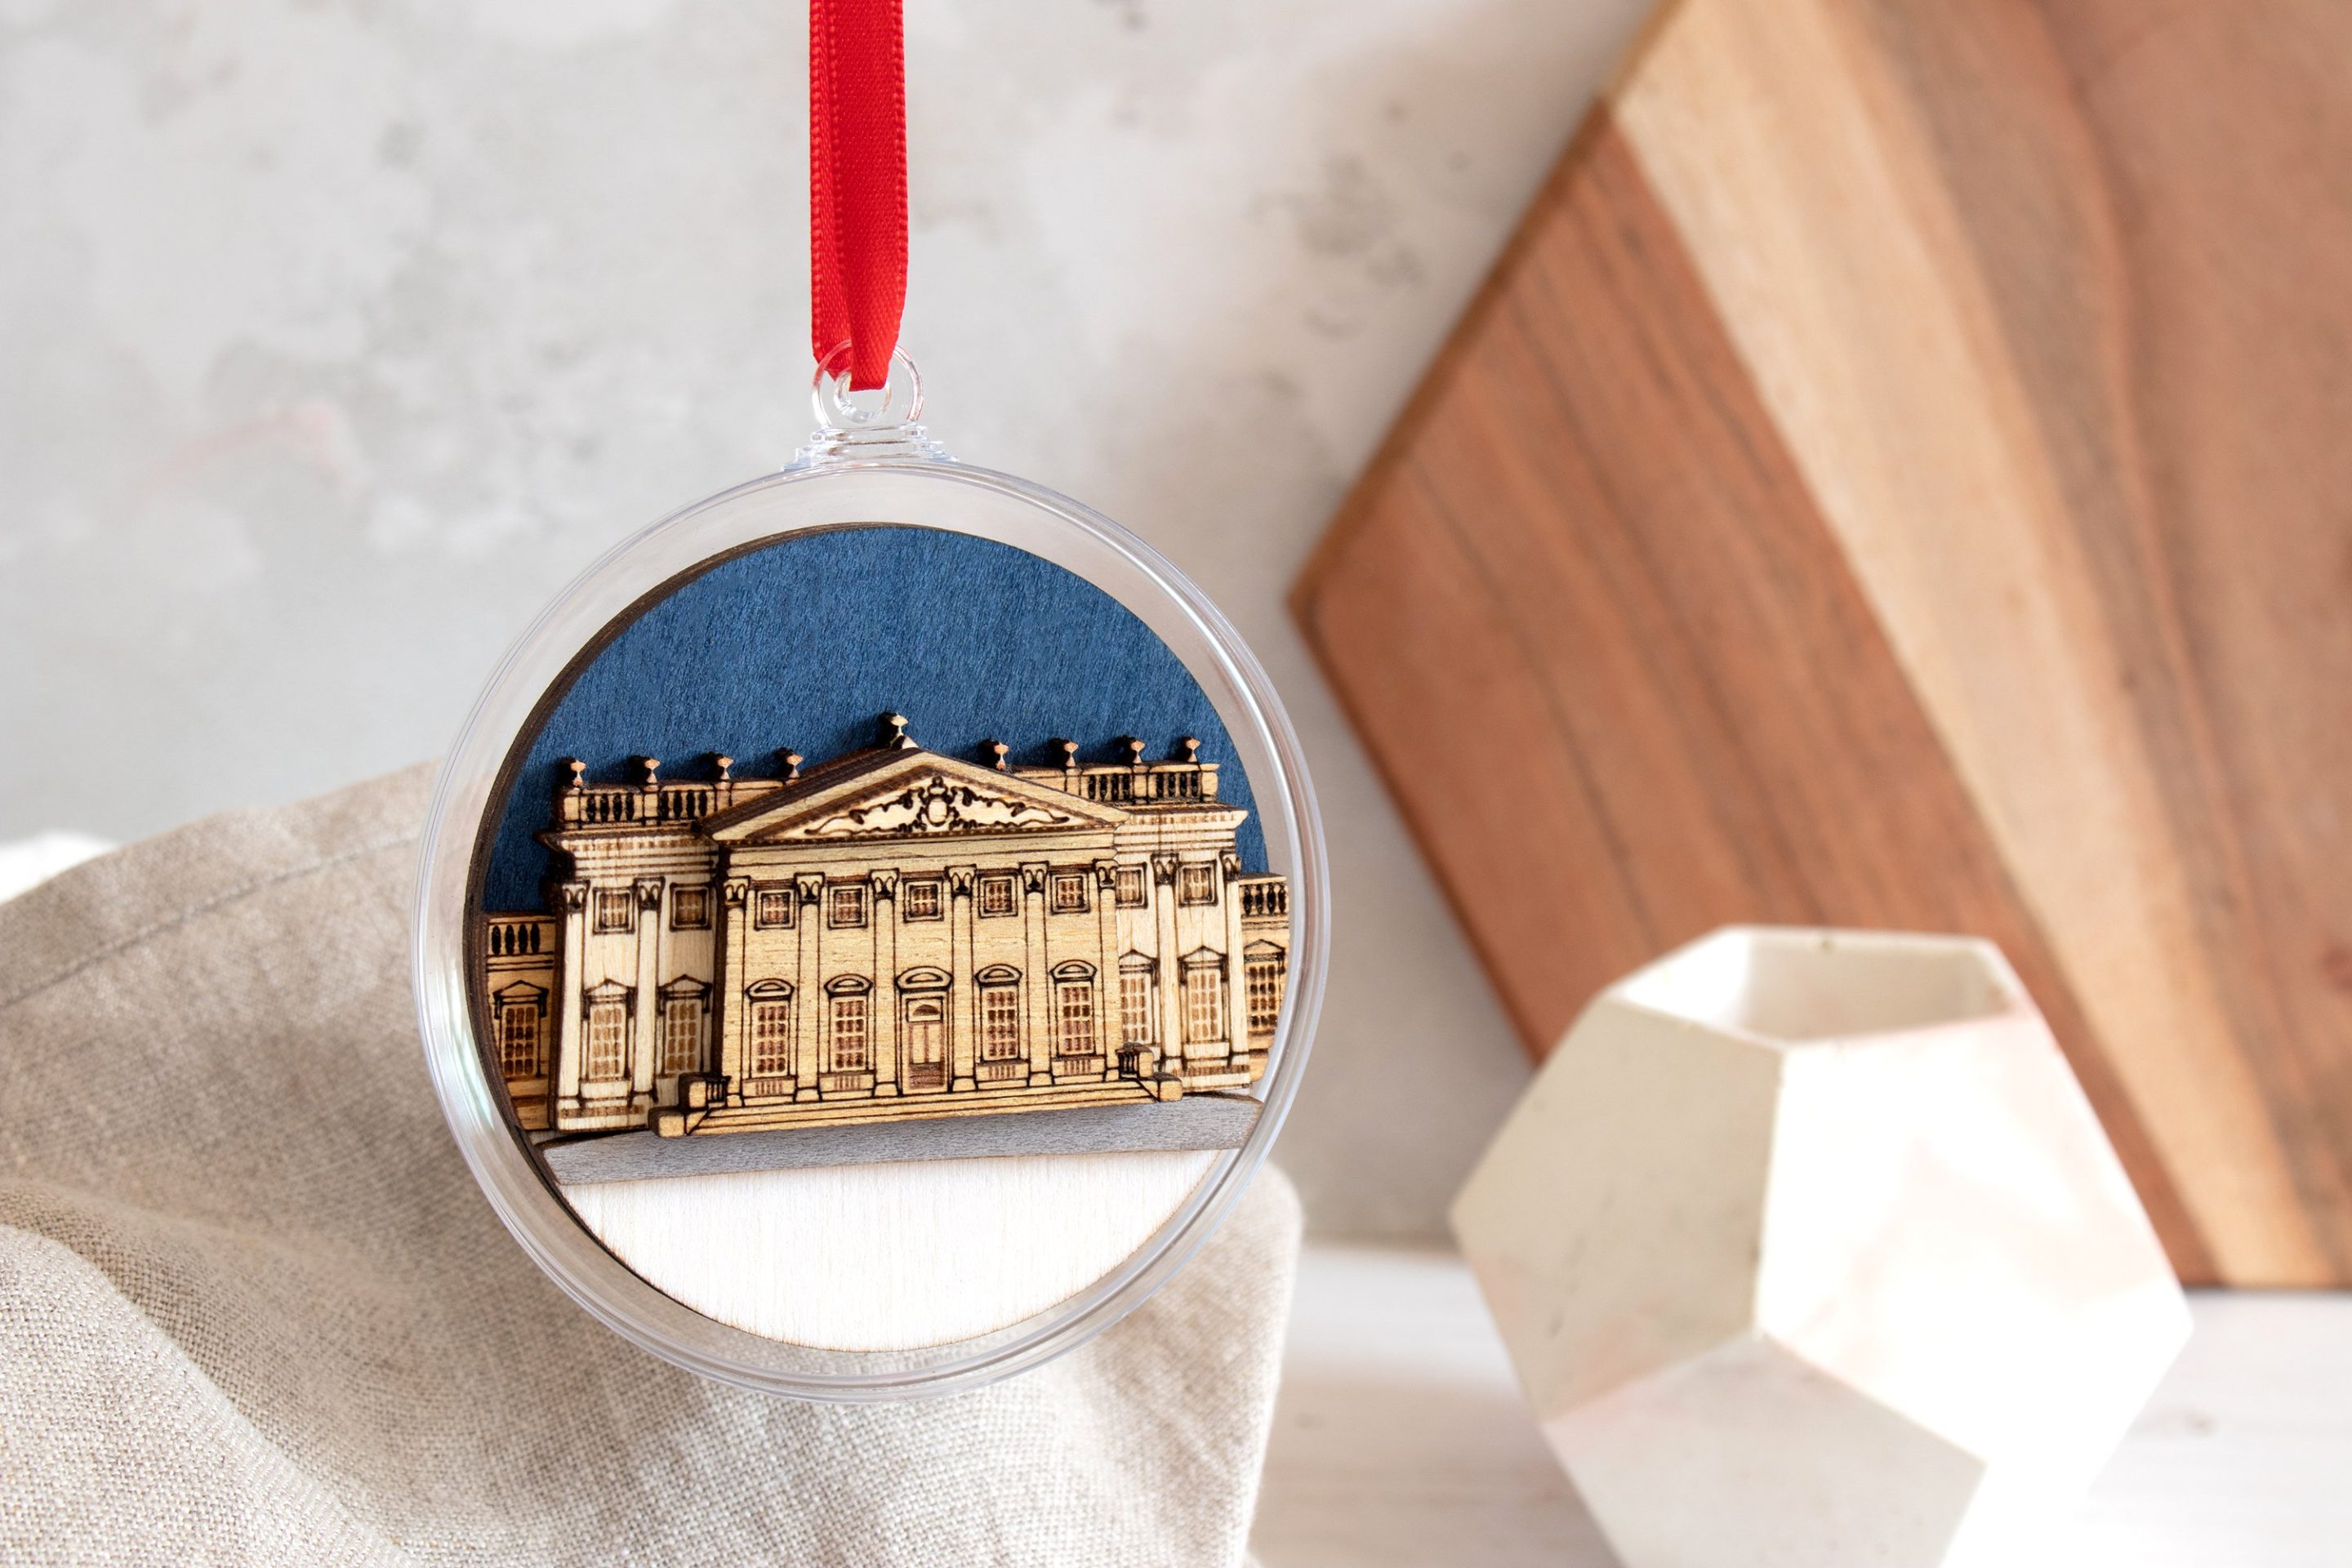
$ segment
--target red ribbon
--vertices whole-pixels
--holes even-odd
[[[902,0],[810,0],[810,114],[813,351],[821,366],[846,342],[852,389],[874,389],[886,384],[899,331],[907,283],[908,233]]]

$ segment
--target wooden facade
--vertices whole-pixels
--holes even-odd
[[[1243,873],[1235,837],[1247,814],[1218,799],[1217,769],[1188,741],[1179,760],[1092,763],[1020,769],[966,762],[920,749],[894,715],[889,741],[781,780],[736,780],[723,757],[709,782],[661,782],[651,761],[635,785],[587,785],[576,763],[542,839],[558,858],[549,912],[484,915],[485,1011],[489,1042],[522,1125],[562,1134],[645,1128],[669,1135],[1175,1098],[1191,1089],[1244,1088],[1262,1075],[1287,982],[1287,886],[1280,877]]]

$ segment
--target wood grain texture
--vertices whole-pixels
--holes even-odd
[[[1602,983],[1668,946],[1735,919],[1970,931],[2000,942],[2049,1015],[2186,1277],[2253,1284],[2352,1282],[2352,736],[2331,718],[2352,677],[2352,312],[2336,288],[2352,261],[2352,98],[2334,67],[2352,53],[2352,10],[2315,5],[1934,4],[1928,0],[1686,0],[1654,26],[1564,162],[1298,586],[1298,617],[1438,870],[1531,1049],[1544,1050]]]
[[[908,1349],[970,1338],[1020,1322],[1093,1285],[1147,1243],[1209,1176],[1220,1157],[1210,1152],[1150,1152],[917,1162],[704,1174],[567,1186],[563,1198],[597,1239],[656,1288],[698,1311],[748,1331],[801,1345],[857,1351]]]

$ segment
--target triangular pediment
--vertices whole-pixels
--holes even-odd
[[[703,823],[704,835],[719,843],[836,842],[1061,832],[1117,826],[1128,813],[1024,778],[917,749],[868,752]]]

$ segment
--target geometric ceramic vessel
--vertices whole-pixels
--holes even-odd
[[[1543,1068],[1456,1199],[1451,1218],[1553,1449],[1628,1568],[1672,1564],[1901,1565],[2002,1562],[2084,1491],[2187,1338],[2187,1305],[2144,1211],[2044,1022],[1997,949],[1977,939],[1730,927],[1684,948],[1609,988],[1589,1007]]]

